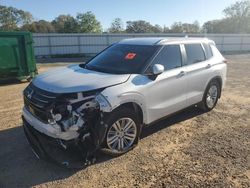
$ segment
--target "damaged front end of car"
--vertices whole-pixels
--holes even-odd
[[[82,167],[92,163],[95,161],[95,154],[100,148],[106,135],[107,127],[105,124],[105,117],[107,113],[111,111],[110,105],[101,92],[104,88],[91,91],[74,93],[60,94],[54,93],[39,89],[31,83],[24,91],[24,97],[23,122],[25,134],[35,154],[40,158],[51,160],[69,167]]]

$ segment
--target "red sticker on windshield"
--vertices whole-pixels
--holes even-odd
[[[136,55],[135,53],[128,53],[125,58],[125,59],[130,60],[134,59]]]

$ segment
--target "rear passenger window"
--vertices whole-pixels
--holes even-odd
[[[182,66],[182,59],[181,55],[180,46],[178,45],[166,45],[157,56],[154,61],[154,64],[162,64],[164,66],[165,70],[168,70],[180,67]]]
[[[187,55],[187,63],[188,65],[200,62],[205,60],[205,55],[202,47],[201,44],[185,44],[185,47]]]
[[[207,60],[208,59],[209,59],[213,56],[211,48],[209,44],[205,43],[203,43],[203,46],[205,50]]]

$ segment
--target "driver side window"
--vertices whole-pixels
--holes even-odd
[[[182,65],[182,59],[181,55],[180,46],[178,45],[166,45],[160,52],[154,60],[154,64],[160,64],[164,66],[164,70],[169,70],[183,66]]]

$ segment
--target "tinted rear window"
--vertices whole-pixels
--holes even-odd
[[[152,57],[159,47],[160,46],[154,45],[134,45],[120,44],[116,44],[108,48],[98,55],[89,62],[86,67],[88,69],[92,69],[97,71],[118,74],[124,74],[139,73],[143,70],[146,65],[148,60]]]
[[[205,60],[205,55],[203,50],[201,44],[185,44],[185,47],[187,55],[187,63],[188,65],[200,62]]]
[[[169,70],[174,68],[181,67],[182,65],[182,59],[181,55],[180,46],[178,45],[166,45],[157,56],[154,61],[154,64],[162,64],[164,66],[165,70]]]
[[[203,43],[203,46],[205,50],[207,60],[208,59],[209,59],[213,56],[211,48],[209,44],[205,43]]]

